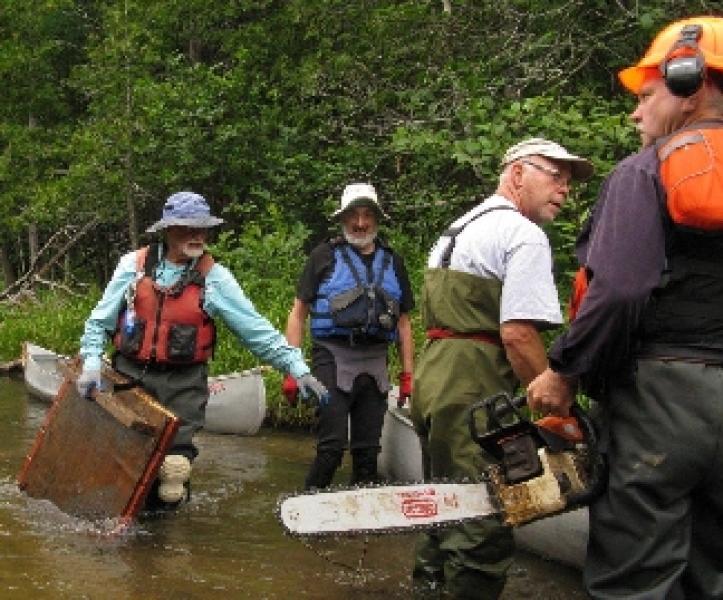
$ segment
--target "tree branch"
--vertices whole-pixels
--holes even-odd
[[[99,219],[96,215],[63,244],[50,258],[45,264],[39,267],[40,259],[62,234],[68,234],[70,228],[67,227],[54,234],[38,253],[38,257],[30,266],[27,272],[16,280],[15,282],[0,293],[0,301],[6,300],[31,287],[35,280],[45,283],[40,277],[62,259],[67,253],[81,238],[98,224]]]

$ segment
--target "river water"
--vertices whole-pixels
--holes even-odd
[[[409,598],[413,535],[380,536],[368,538],[328,539],[307,545],[282,533],[274,512],[278,495],[299,488],[315,450],[312,436],[263,429],[254,437],[227,436],[202,433],[197,440],[201,453],[194,465],[192,501],[174,514],[152,517],[143,515],[127,533],[113,540],[103,535],[104,527],[69,517],[47,502],[29,498],[18,490],[14,480],[43,419],[47,405],[27,396],[23,383],[0,376],[0,599],[88,599],[117,600],[180,599],[281,599],[356,600]],[[519,552],[503,599],[575,600],[584,598],[578,572]],[[346,464],[336,478],[340,484],[349,478]]]

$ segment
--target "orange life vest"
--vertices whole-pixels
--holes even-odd
[[[723,121],[721,122],[709,122],[686,128],[669,136],[657,144],[657,151],[660,163],[660,176],[667,193],[667,209],[672,220],[676,225],[705,231],[723,231],[723,138]]]
[[[588,288],[589,283],[587,267],[583,266],[578,269],[574,277],[568,309],[569,320],[573,321],[576,317]]]
[[[212,356],[215,343],[215,326],[212,319],[203,309],[205,278],[215,261],[208,253],[204,253],[193,268],[185,272],[177,283],[165,289],[153,281],[154,258],[157,254],[155,245],[151,253],[148,246],[137,251],[136,265],[137,271],[144,274],[137,282],[133,305],[134,317],[129,324],[128,306],[120,313],[114,338],[114,345],[121,354],[136,361],[176,364],[206,363]]]

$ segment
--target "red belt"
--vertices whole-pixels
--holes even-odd
[[[458,332],[444,328],[432,328],[427,330],[426,334],[428,339],[432,340],[445,339],[469,339],[483,342],[502,347],[502,343],[498,334],[485,332],[478,332],[464,333]]]

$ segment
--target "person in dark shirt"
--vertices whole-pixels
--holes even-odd
[[[639,98],[632,116],[644,148],[618,164],[603,185],[596,206],[578,241],[577,256],[582,267],[578,309],[568,331],[557,339],[549,353],[549,368],[527,386],[529,408],[547,414],[567,415],[578,387],[599,402],[602,446],[609,465],[606,490],[590,507],[590,538],[584,574],[585,587],[592,598],[723,598],[723,454],[720,449],[723,420],[723,212],[720,208],[723,181],[723,17],[696,17],[672,23],[657,36],[645,56],[635,65],[620,72],[621,83]]]
[[[377,457],[390,384],[388,370],[388,345],[397,344],[402,368],[399,378],[399,402],[407,402],[411,394],[413,359],[413,342],[409,313],[415,305],[403,259],[377,236],[379,220],[387,218],[380,205],[375,188],[366,182],[347,185],[341,199],[341,206],[332,216],[341,223],[342,236],[323,242],[312,251],[297,285],[296,299],[289,314],[286,333],[289,343],[298,347],[302,344],[306,320],[309,316],[312,342],[312,371],[331,393],[328,404],[319,406],[317,455],[305,479],[305,488],[323,488],[330,484],[348,443],[352,457],[351,483],[375,482],[377,478]],[[284,381],[284,392],[292,404],[296,397],[296,381],[287,377]]]

